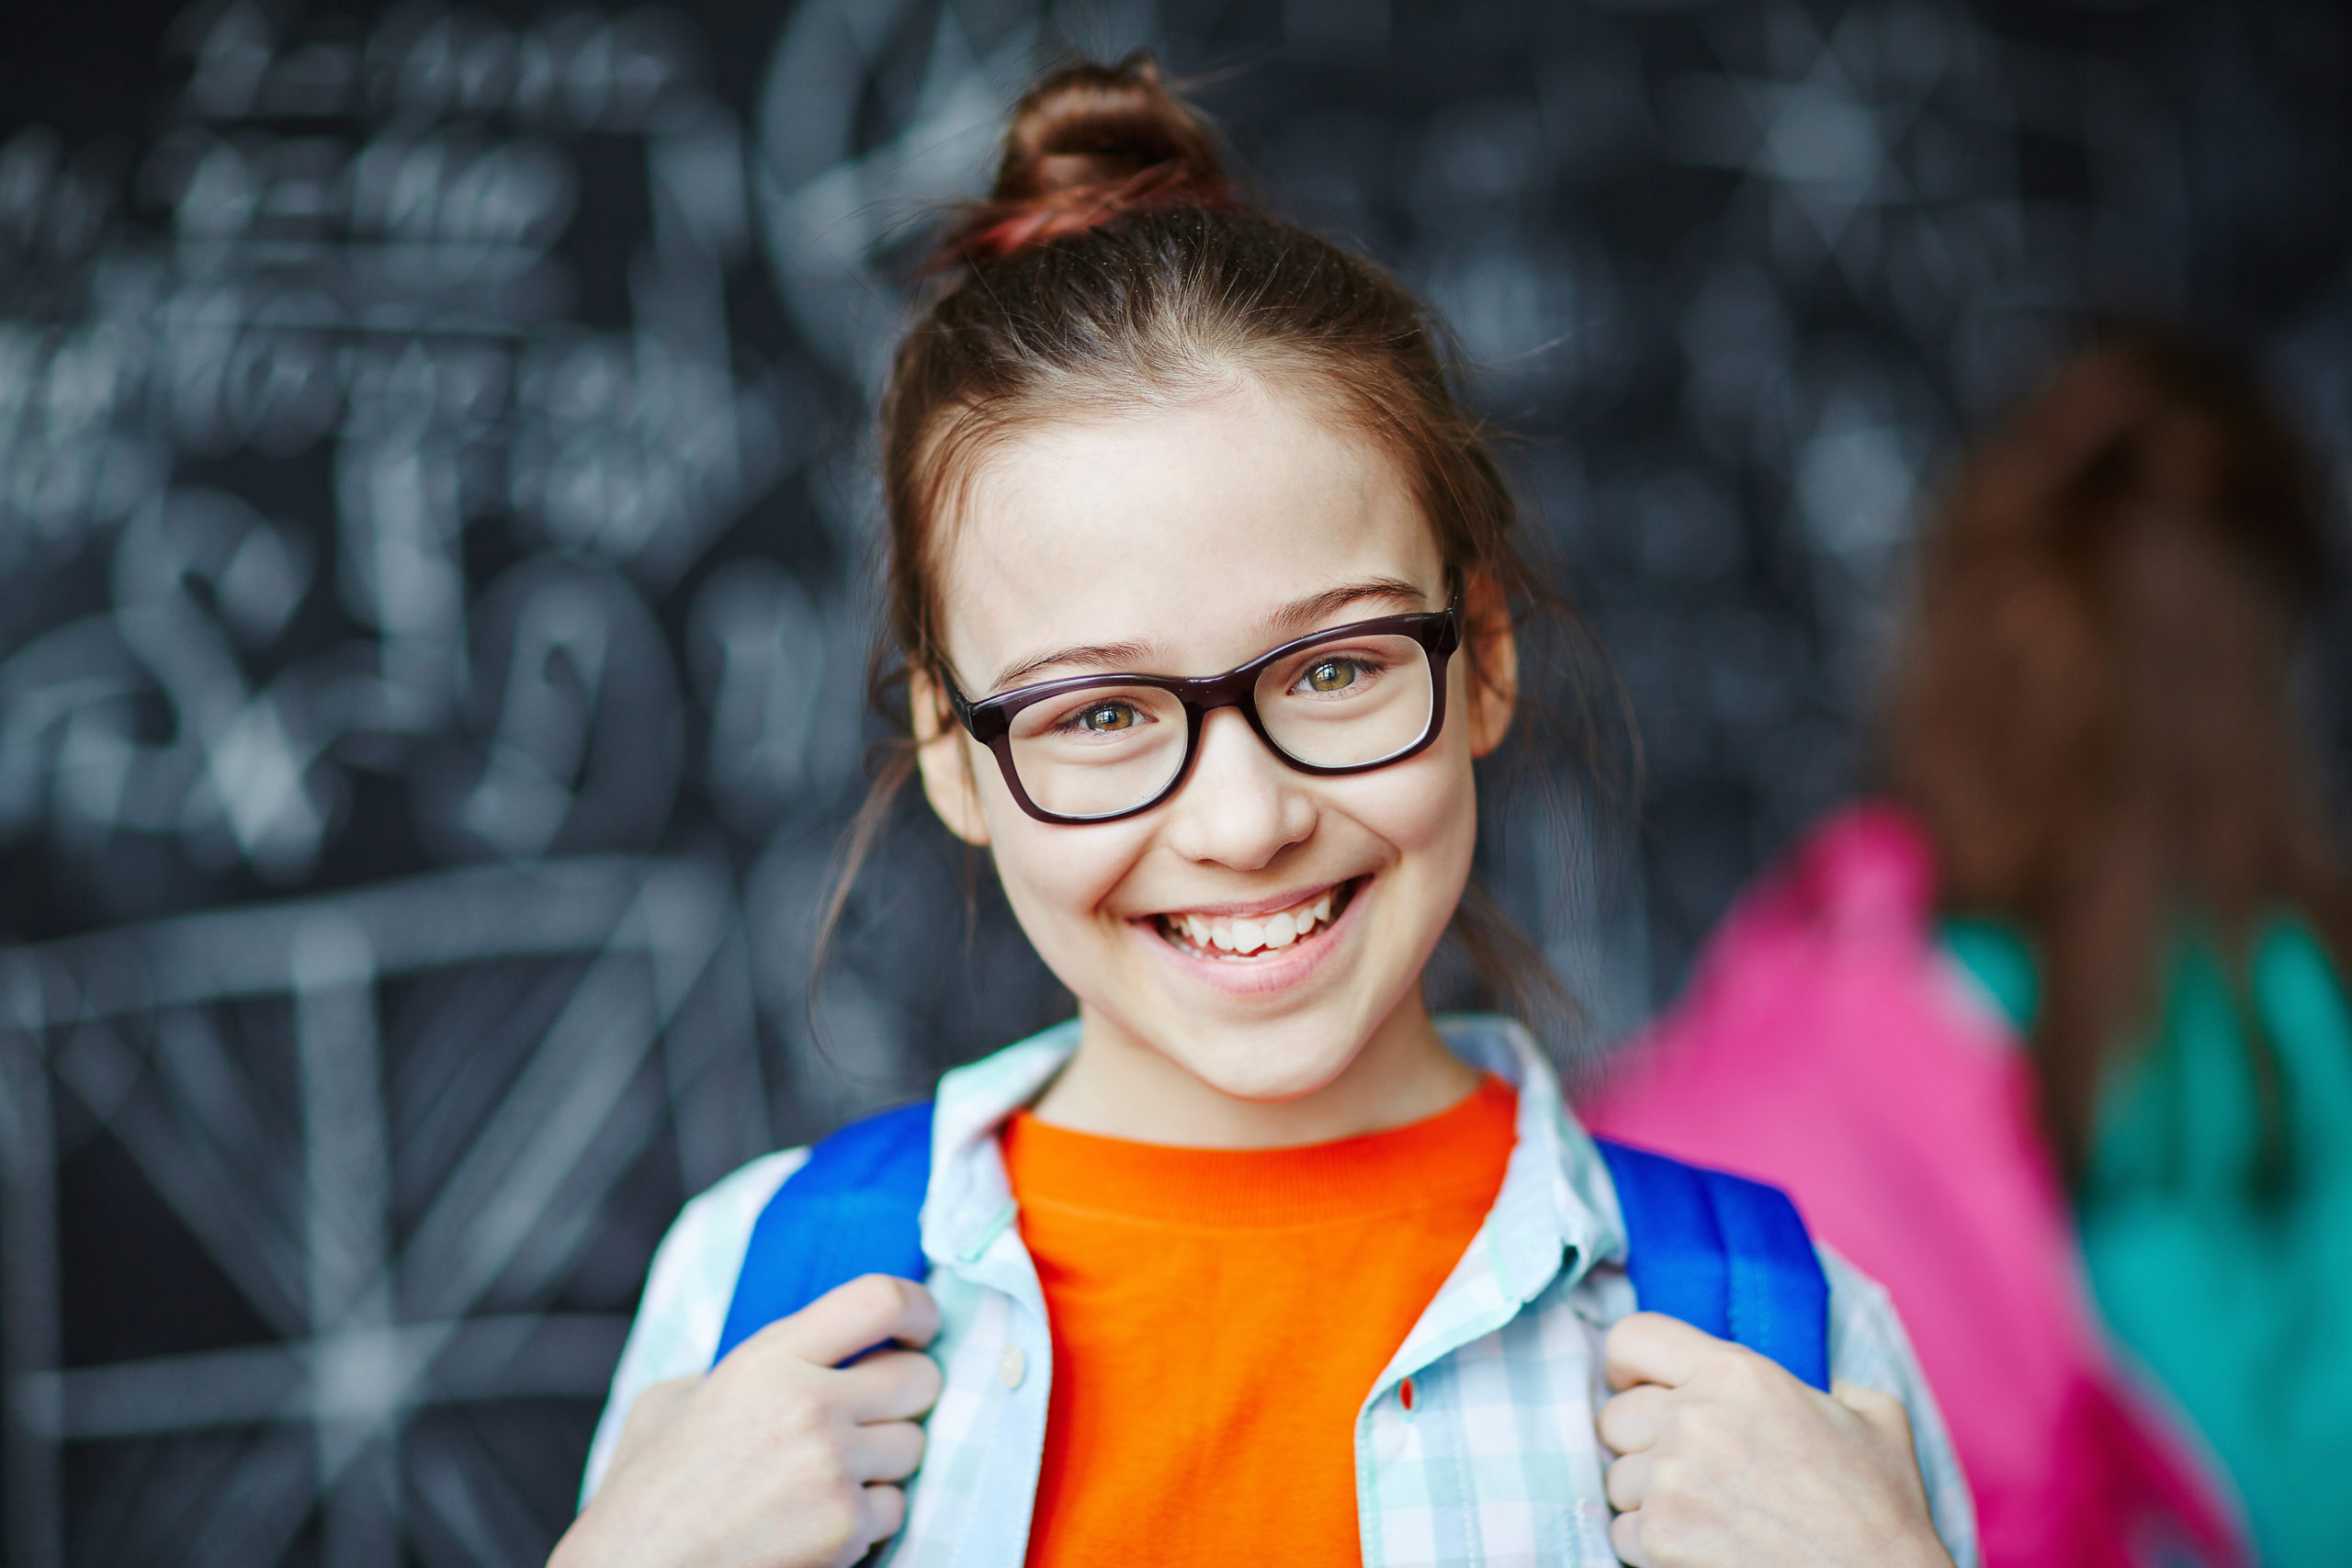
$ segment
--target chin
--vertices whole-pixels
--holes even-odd
[[[1219,1028],[1214,1043],[1185,1041],[1162,1049],[1171,1060],[1205,1085],[1234,1099],[1256,1102],[1280,1102],[1300,1099],[1324,1089],[1346,1073],[1371,1037],[1371,1025],[1316,1024],[1295,1021]]]

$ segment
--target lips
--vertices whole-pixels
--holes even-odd
[[[1363,879],[1350,879],[1276,908],[1246,914],[1202,911],[1168,911],[1150,918],[1162,940],[1192,957],[1234,964],[1254,964],[1313,940],[1342,914]]]

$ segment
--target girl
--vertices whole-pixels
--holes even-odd
[[[1769,1176],[1804,1200],[1809,1219],[1890,1287],[1947,1402],[1994,1568],[2058,1568],[2249,1556],[2222,1480],[2237,1490],[2259,1562],[2302,1568],[2352,1562],[2352,1508],[2339,1482],[2352,1449],[2352,1014],[2341,980],[2352,953],[2352,897],[2290,697],[2296,646],[2331,563],[2317,468],[2245,363],[2159,332],[2109,332],[2068,360],[1975,456],[1927,533],[1920,592],[1888,714],[1887,803],[1845,812],[1741,901],[1710,945],[1690,990],[1584,1111],[1596,1128]],[[2154,1374],[2223,1463],[2217,1477],[2113,1363],[2109,1333]]]
[[[1078,1018],[942,1080],[922,1224],[929,1287],[869,1276],[771,1325],[707,1374],[754,1218],[804,1155],[770,1156],[692,1202],[661,1247],[559,1565],[852,1562],[878,1542],[894,1563],[1973,1562],[1970,1506],[1936,1413],[1883,1294],[1830,1258],[1832,1397],[1758,1356],[1632,1305],[1615,1194],[1524,1030],[1498,1019],[1431,1020],[1419,976],[1463,897],[1476,832],[1473,769],[1510,727],[1518,682],[1511,606],[1532,596],[1506,491],[1412,299],[1375,267],[1243,204],[1200,124],[1143,61],[1062,72],[1018,106],[993,197],[950,240],[951,281],[901,345],[882,416],[893,637],[904,656],[923,789],[949,829],[989,852],[1023,931],[1080,1002]]]

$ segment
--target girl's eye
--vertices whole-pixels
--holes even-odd
[[[1341,658],[1325,658],[1308,667],[1299,683],[1300,687],[1317,694],[1329,694],[1344,691],[1360,681],[1365,672],[1358,660]]]
[[[1081,709],[1067,722],[1066,728],[1097,735],[1116,734],[1131,728],[1142,721],[1142,716],[1129,704],[1119,702],[1101,702]]]

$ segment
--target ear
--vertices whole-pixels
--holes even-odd
[[[927,672],[918,670],[909,673],[910,714],[917,742],[917,758],[925,795],[935,813],[952,832],[969,845],[986,846],[989,840],[965,734],[954,717],[942,687]]]
[[[1472,574],[1465,583],[1463,615],[1465,653],[1469,655],[1467,672],[1468,739],[1474,759],[1492,754],[1507,736],[1514,716],[1519,689],[1517,645],[1509,605],[1498,585],[1486,574]]]

